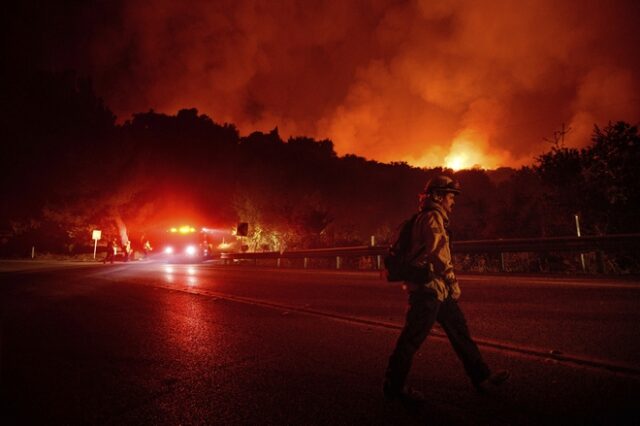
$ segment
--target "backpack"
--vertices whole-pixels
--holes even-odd
[[[411,246],[412,232],[418,214],[414,214],[413,216],[405,221],[398,227],[393,244],[391,245],[388,253],[384,258],[384,263],[386,271],[386,277],[388,282],[408,281],[414,276],[415,268],[410,265],[413,259],[409,259],[409,250]]]

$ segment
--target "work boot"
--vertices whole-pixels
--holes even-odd
[[[474,386],[478,392],[483,393],[487,391],[490,386],[496,387],[504,383],[511,377],[511,373],[507,370],[501,370],[491,374],[483,380],[478,382],[473,382]]]
[[[392,388],[388,382],[383,383],[383,393],[386,399],[390,401],[396,400],[404,404],[419,404],[424,403],[425,399],[424,395],[421,392],[409,387],[404,387],[406,388],[400,390]]]

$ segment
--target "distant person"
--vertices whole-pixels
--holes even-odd
[[[132,253],[131,242],[132,241],[128,240],[123,244],[123,253],[124,261],[127,262],[131,259],[132,261]]]
[[[107,251],[103,263],[105,263],[109,262],[113,264],[115,259],[115,255],[117,250],[117,243],[115,239],[112,240],[109,240],[108,244],[107,242]]]
[[[143,248],[144,258],[147,258],[150,254],[152,250],[152,247],[149,240],[148,239],[144,241]]]
[[[470,335],[465,318],[457,302],[461,292],[453,268],[449,237],[449,215],[455,202],[456,195],[460,193],[460,185],[448,176],[441,175],[433,178],[427,183],[423,192],[419,196],[419,211],[411,231],[411,241],[408,251],[408,259],[413,259],[411,264],[416,270],[415,279],[404,283],[409,297],[409,305],[404,326],[389,360],[383,387],[385,398],[416,404],[425,398],[420,392],[404,386],[411,367],[413,357],[427,336],[436,321],[441,325],[453,347],[472,383],[478,391],[485,391],[488,385],[500,385],[510,377],[509,371],[491,372]]]

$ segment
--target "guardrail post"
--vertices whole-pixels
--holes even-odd
[[[505,266],[504,253],[502,252],[501,251],[500,256],[501,265],[500,268],[501,272],[505,272]]]
[[[604,253],[602,250],[598,250],[597,252],[596,250],[596,255],[597,269],[598,273],[604,274],[606,270],[605,259]]]
[[[281,266],[281,258],[278,258],[277,261],[277,267],[280,268]]]
[[[336,269],[341,269],[341,258],[340,256],[336,256]]]
[[[577,236],[577,237],[581,237],[581,233],[578,214],[574,214],[576,226]],[[581,252],[580,255],[581,264],[583,273],[586,273],[586,266],[585,262],[584,253]]]
[[[382,256],[380,255],[375,256],[377,257],[377,269],[379,270],[383,268],[381,268],[382,264]]]
[[[303,266],[304,264],[304,269],[307,269],[308,267],[308,258],[306,257],[304,257],[304,261]]]

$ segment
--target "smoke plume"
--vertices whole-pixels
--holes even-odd
[[[622,119],[635,124],[640,116],[638,93],[640,56],[636,54],[640,33],[636,29],[640,8],[635,1],[593,1],[539,0],[478,2],[457,0],[287,1],[235,0],[178,2],[133,0],[109,5],[100,3],[85,5],[75,22],[76,37],[49,48],[55,66],[75,67],[92,76],[97,91],[123,121],[133,113],[151,109],[172,114],[181,108],[195,107],[219,122],[236,123],[242,133],[278,127],[282,137],[301,135],[332,139],[339,154],[353,153],[381,161],[406,161],[417,166],[488,167],[525,165],[548,147],[543,139],[566,126],[565,144],[578,147],[586,145],[594,125]]]

